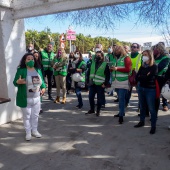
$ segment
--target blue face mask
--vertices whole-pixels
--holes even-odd
[[[110,48],[108,48],[108,53],[112,53],[112,49]]]

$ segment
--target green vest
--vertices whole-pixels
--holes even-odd
[[[121,82],[121,81],[125,81],[129,79],[128,78],[129,73],[125,73],[117,71],[113,71],[112,73],[113,77],[113,81],[116,79]],[[116,67],[123,68],[125,68],[125,64],[124,60],[126,57],[127,56],[123,57],[122,57],[117,60]]]
[[[50,57],[48,57],[48,54],[45,50],[41,52],[42,58],[42,63],[44,71],[46,70],[50,70],[53,71],[53,66],[52,68],[51,63],[54,58],[55,54],[52,52],[50,53]]]
[[[105,62],[104,61],[96,71],[96,62],[93,61],[91,66],[90,75],[90,79],[93,79],[94,84],[97,85],[102,85],[105,81],[105,74],[104,74],[107,63]]]
[[[65,65],[66,66],[62,66],[62,69],[58,71],[56,70],[54,70],[54,76],[59,76],[57,75],[66,76],[67,74],[67,66]],[[62,58],[58,59],[59,58],[54,58],[53,62],[55,63],[58,62],[62,62],[63,59]]]
[[[83,65],[87,65],[86,64],[84,60],[82,60],[78,67],[76,68],[81,69],[82,64]],[[85,70],[82,74],[81,72],[81,76],[83,77],[83,80],[80,82],[85,82]]]
[[[138,54],[135,58],[131,58],[131,53],[129,56],[131,59],[132,63],[132,70],[135,70],[137,72],[139,69],[141,65],[141,60],[142,54]]]
[[[163,56],[163,57],[159,59],[155,59],[155,64],[158,66],[161,61],[168,58],[167,56]],[[169,61],[164,69],[163,67],[163,71],[162,69],[158,74],[158,76],[164,75],[162,74],[165,73],[168,68],[169,63]]]

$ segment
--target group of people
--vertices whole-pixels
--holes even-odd
[[[88,86],[89,96],[89,101],[90,109],[85,114],[87,115],[92,114],[96,114],[97,118],[101,113],[101,108],[105,106],[105,89],[112,84],[117,94],[117,102],[119,102],[119,113],[114,115],[114,117],[118,117],[119,124],[122,124],[124,120],[125,112],[126,107],[130,104],[130,100],[133,86],[129,83],[129,76],[134,70],[136,74],[135,81],[136,79],[136,90],[138,94],[139,102],[138,107],[140,111],[140,120],[138,124],[133,127],[137,128],[145,125],[145,117],[150,114],[151,116],[151,125],[150,134],[154,134],[156,131],[156,124],[160,102],[160,94],[157,93],[157,85],[159,85],[159,89],[161,89],[167,80],[170,79],[170,72],[169,57],[166,51],[163,43],[159,43],[153,46],[151,50],[145,50],[140,54],[140,44],[134,43],[130,46],[121,46],[117,45],[109,46],[107,55],[103,52],[103,48],[101,44],[96,44],[93,52],[89,51],[89,59],[87,63],[83,59],[82,53],[78,50],[70,54],[68,59],[64,49],[59,48],[56,54],[53,51],[53,44],[48,44],[46,48],[39,52],[35,50],[32,44],[29,44],[27,53],[22,58],[17,70],[13,83],[18,89],[16,100],[17,106],[21,107],[23,114],[23,120],[26,133],[26,139],[27,141],[31,140],[31,135],[39,138],[42,136],[38,131],[38,115],[42,112],[41,105],[42,96],[45,92],[46,86],[48,86],[48,99],[54,101],[54,103],[66,104],[66,96],[71,88],[74,88],[77,98],[78,103],[76,107],[80,110],[83,106],[83,100],[81,92],[82,88]],[[55,77],[56,87],[56,98],[52,99],[52,82],[53,76]],[[163,108],[164,112],[168,110],[168,100],[162,97]],[[62,99],[60,102],[60,91],[62,88]],[[97,104],[95,104],[95,97],[97,94]],[[47,83],[44,82],[47,77]]]

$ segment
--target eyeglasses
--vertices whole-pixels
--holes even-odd
[[[131,48],[139,48],[136,46],[131,46]]]

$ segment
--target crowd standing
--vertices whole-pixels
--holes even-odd
[[[69,95],[71,90],[75,91],[77,98],[76,109],[82,109],[83,105],[82,89],[86,88],[89,95],[89,110],[84,114],[87,115],[95,114],[98,118],[101,113],[101,108],[105,108],[106,99],[105,98],[105,91],[109,86],[111,90],[108,94],[112,96],[114,92],[117,93],[117,99],[113,102],[119,102],[119,112],[113,116],[118,118],[118,123],[120,124],[124,123],[124,120],[126,107],[130,106],[130,100],[133,87],[135,87],[136,92],[138,95],[138,108],[140,119],[139,123],[134,126],[136,129],[145,125],[145,117],[151,115],[151,125],[150,134],[154,134],[156,131],[156,124],[158,117],[158,112],[160,104],[160,98],[162,98],[163,111],[168,111],[168,102],[169,98],[160,94],[161,89],[164,88],[165,83],[170,79],[170,62],[169,55],[165,49],[164,43],[160,42],[152,47],[151,49],[140,52],[140,45],[137,43],[132,43],[130,47],[126,45],[125,46],[115,45],[109,46],[106,55],[103,51],[102,44],[96,44],[94,50],[88,52],[88,62],[84,61],[82,53],[78,50],[70,53],[68,58],[64,48],[58,48],[56,55],[53,50],[53,44],[49,43],[45,49],[39,52],[34,49],[34,45],[30,43],[27,48],[26,53],[22,58],[17,69],[13,83],[18,89],[16,97],[16,105],[22,108],[21,109],[23,114],[23,121],[26,133],[25,139],[28,141],[34,136],[40,138],[41,136],[38,130],[38,120],[39,114],[43,112],[41,106],[41,102],[46,89],[47,87],[48,99],[53,101],[57,104],[66,104],[67,95]],[[56,86],[56,98],[52,99],[52,80],[54,79]],[[134,81],[137,83],[133,86],[129,78],[134,72],[135,74]],[[97,103],[95,103],[95,95],[97,98]],[[62,94],[60,92],[62,88]]]

